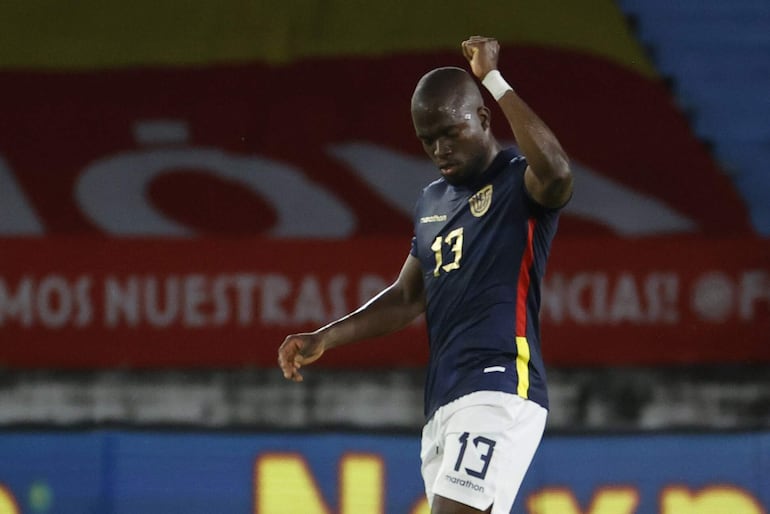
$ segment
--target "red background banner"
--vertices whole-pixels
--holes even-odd
[[[358,306],[394,278],[408,252],[408,239],[377,238],[335,242],[301,242],[243,239],[194,241],[59,239],[42,240],[3,240],[0,258],[0,363],[7,366],[26,367],[180,366],[201,367],[274,366],[279,343],[290,332],[312,329]],[[556,241],[544,286],[542,318],[544,354],[549,365],[607,365],[770,361],[770,265],[770,242],[745,239],[727,240],[646,239],[630,243],[612,239],[562,239]],[[422,365],[427,355],[424,326],[418,323],[398,334],[328,352],[321,364],[329,366],[381,367]]]

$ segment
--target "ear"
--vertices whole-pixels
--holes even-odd
[[[479,117],[481,126],[485,131],[489,129],[491,125],[491,111],[485,106],[483,105],[478,108],[477,113]]]

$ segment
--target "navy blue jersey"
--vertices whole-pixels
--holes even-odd
[[[510,392],[548,408],[545,372],[541,353],[539,324],[540,286],[551,244],[557,228],[559,210],[542,207],[529,197],[524,185],[525,159],[510,149],[498,154],[489,168],[471,183],[455,187],[442,178],[425,187],[417,203],[411,253],[420,260],[426,292],[426,317],[429,330],[430,358],[425,391],[425,414],[428,419],[442,405],[469,393],[485,390]]]

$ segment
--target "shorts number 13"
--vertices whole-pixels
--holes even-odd
[[[496,442],[488,438],[481,436],[477,436],[472,441],[473,445],[478,451],[477,455],[480,461],[483,462],[483,467],[479,470],[466,467],[465,471],[471,476],[481,479],[485,478],[493,453]],[[454,469],[455,471],[459,471],[464,458],[470,434],[465,431],[459,438],[461,445],[460,451]]]

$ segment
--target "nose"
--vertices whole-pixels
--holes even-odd
[[[443,138],[438,138],[435,142],[433,148],[433,152],[434,156],[438,157],[445,156],[451,154],[451,150],[450,146],[447,141]]]

